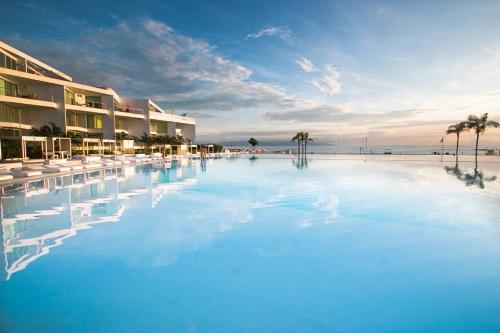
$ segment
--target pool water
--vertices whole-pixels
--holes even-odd
[[[500,163],[482,163],[475,175],[472,165],[464,163],[455,168],[453,163],[316,159],[302,161],[293,159],[233,158],[206,161],[184,161],[171,166],[162,164],[126,167],[99,172],[46,179],[4,188],[1,200],[2,238],[0,261],[0,332],[496,332],[500,331],[500,179]]]

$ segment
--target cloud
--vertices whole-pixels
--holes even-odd
[[[419,109],[409,109],[386,112],[387,113],[373,113],[351,112],[339,107],[330,105],[321,105],[308,109],[294,110],[282,112],[269,112],[265,114],[266,118],[270,120],[281,121],[287,121],[301,123],[321,123],[328,122],[343,123],[356,122],[357,124],[364,123],[368,123],[376,121],[398,121],[410,118],[418,114]]]
[[[291,37],[292,32],[291,30],[283,27],[276,27],[272,26],[267,28],[266,28],[257,32],[249,34],[245,37],[245,40],[252,39],[257,39],[263,37],[276,36],[284,40],[286,40]]]
[[[337,69],[329,64],[325,66],[326,73],[320,78],[311,81],[311,83],[319,89],[323,93],[328,95],[332,95],[338,93],[341,87],[338,81],[340,75]]]
[[[296,60],[297,65],[305,72],[312,72],[316,70],[314,65],[311,60],[304,57],[303,57]]]
[[[293,97],[286,94],[280,87],[251,80],[252,71],[238,62],[224,58],[216,52],[216,47],[204,41],[180,34],[165,23],[149,19],[121,22],[107,28],[98,28],[87,31],[70,42],[63,40],[30,40],[14,36],[10,39],[12,44],[71,75],[78,82],[84,82],[95,85],[103,85],[113,87],[121,96],[149,97],[159,102],[164,108],[190,111],[197,110],[207,112],[214,112],[236,110],[244,108],[256,108],[265,105],[280,109],[289,106],[297,106],[297,102]]]

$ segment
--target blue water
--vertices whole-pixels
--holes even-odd
[[[471,164],[460,164],[458,168],[437,162],[334,160],[250,159],[209,160],[205,166],[198,161],[185,161],[171,167],[160,165],[131,167],[49,179],[4,188],[1,199],[2,235],[3,239],[0,256],[0,332],[496,332],[500,331],[500,189],[499,163],[481,163],[476,174]]]

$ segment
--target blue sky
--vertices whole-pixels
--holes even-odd
[[[467,114],[487,112],[497,121],[500,115],[500,1],[308,1],[161,1],[124,2],[118,1],[47,1],[39,2],[27,1],[0,11],[1,39],[86,83],[111,86],[122,96],[150,97],[166,108],[198,117],[198,135],[201,140],[238,141],[253,136],[265,141],[287,141],[296,131],[307,130],[321,143],[357,143],[367,134],[373,143],[387,144],[437,143],[447,125],[463,119]],[[483,142],[500,142],[499,130],[493,130],[483,138]]]

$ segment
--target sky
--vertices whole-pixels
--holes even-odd
[[[489,113],[491,119],[500,121],[500,1],[202,1],[64,1],[27,1],[0,10],[0,39],[70,75],[78,82],[111,87],[121,96],[149,97],[165,109],[197,117],[197,140],[234,143],[255,137],[262,142],[288,142],[297,131],[307,131],[319,143],[340,145],[357,144],[367,135],[371,144],[438,144],[447,126],[465,119],[468,114]],[[490,129],[481,139],[482,143],[500,144],[500,129]],[[473,143],[473,134],[464,135],[464,143]],[[450,145],[454,140],[452,136],[444,138]]]

